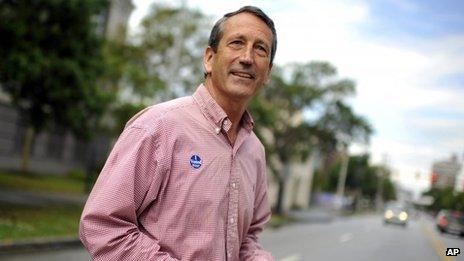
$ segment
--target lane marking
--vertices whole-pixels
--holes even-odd
[[[455,261],[455,258],[451,256],[447,256],[445,255],[446,249],[445,245],[443,243],[427,225],[421,220],[420,221],[420,225],[422,229],[423,233],[424,232],[431,243],[435,251],[439,257],[442,261]]]
[[[299,254],[295,254],[290,256],[289,256],[282,259],[280,260],[283,261],[298,261],[300,260],[300,256]]]
[[[353,234],[351,233],[345,233],[347,234],[342,234],[344,235],[340,236],[339,241],[340,242],[342,243],[350,241],[353,237]]]

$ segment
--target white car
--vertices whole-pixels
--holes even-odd
[[[406,226],[408,222],[409,216],[407,211],[406,208],[400,205],[390,205],[385,208],[384,215],[384,223],[387,224],[396,224]]]

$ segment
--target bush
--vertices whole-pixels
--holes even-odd
[[[444,209],[457,210],[464,211],[464,192],[456,192],[450,187],[442,189],[433,188],[423,194],[434,198],[433,203],[427,208],[430,210],[435,212]]]

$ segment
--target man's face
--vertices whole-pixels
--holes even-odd
[[[270,61],[273,36],[271,31],[265,23],[257,17],[248,13],[241,13],[231,17],[223,24],[223,35],[218,45],[216,54],[211,47],[206,48],[204,59],[204,65],[206,72],[210,74],[213,87],[220,95],[232,99],[249,101],[263,85],[267,83],[269,79],[271,68]]]

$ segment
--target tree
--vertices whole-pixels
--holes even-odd
[[[396,190],[393,184],[390,179],[384,179],[383,182],[382,187],[383,185],[383,192],[382,197],[384,201],[385,202],[392,201],[397,199]]]
[[[156,75],[160,81],[164,83],[166,87],[159,98],[163,100],[183,95],[196,87],[201,80],[203,75],[202,59],[205,46],[206,48],[210,24],[210,19],[198,10],[189,9],[185,7],[171,7],[159,4],[153,4],[149,14],[142,20],[140,33],[135,37],[136,43],[140,48],[145,59],[139,63],[146,67],[144,71],[146,75]]]
[[[452,187],[448,187],[444,188],[432,188],[428,191],[423,194],[425,195],[433,197],[433,203],[428,208],[433,211],[438,211],[442,209],[457,210],[464,211],[464,192],[455,192]]]
[[[278,195],[276,209],[276,213],[282,213],[282,207],[284,187],[287,179],[290,174],[290,164],[295,161],[303,161],[310,155],[312,147],[318,144],[324,144],[329,141],[334,141],[338,139],[329,127],[337,124],[330,122],[331,118],[320,115],[324,111],[328,111],[328,107],[342,100],[354,92],[354,83],[345,79],[339,79],[336,74],[336,69],[327,62],[311,62],[304,64],[292,64],[283,68],[275,67],[269,84],[253,101],[250,106],[253,115],[259,123],[256,131],[266,147],[269,167],[278,184]],[[309,119],[304,115],[311,110],[316,115],[315,119]],[[345,109],[349,107],[345,105]]]
[[[23,168],[27,170],[27,160],[33,135],[55,123],[72,131],[77,137],[90,138],[97,125],[100,117],[111,98],[111,94],[98,86],[97,81],[104,69],[101,62],[102,57],[101,48],[103,39],[94,32],[96,27],[95,18],[106,6],[106,0],[59,0],[15,1],[10,0],[0,2],[0,39],[0,81],[2,89],[11,97],[12,104],[20,110],[26,124],[29,128],[23,151]]]
[[[207,44],[208,31],[210,19],[199,11],[186,8],[174,7],[155,3],[151,7],[149,12],[143,19],[137,32],[126,42],[109,42],[105,48],[105,55],[109,70],[106,74],[106,78],[114,90],[118,92],[118,98],[112,109],[112,113],[116,120],[115,132],[120,133],[126,121],[142,108],[154,103],[180,96],[190,92],[197,86],[203,76],[202,69],[203,50]]]
[[[373,201],[378,193],[379,185],[383,186],[382,191],[382,199],[385,201],[394,200],[396,197],[396,191],[393,184],[389,178],[390,171],[386,166],[371,165],[369,161],[370,156],[367,154],[362,155],[350,156],[349,159],[346,181],[346,189],[354,194],[367,198]],[[331,192],[335,192],[339,176],[340,163],[337,163],[330,168],[328,175],[327,182],[323,184],[322,190]],[[382,175],[383,179],[380,179]]]
[[[111,135],[116,136],[120,134],[128,120],[139,111],[144,108],[154,100],[158,94],[162,92],[166,89],[165,83],[161,80],[157,74],[150,73],[150,69],[146,62],[147,59],[145,51],[140,47],[124,41],[114,40],[104,42],[103,55],[106,69],[101,79],[107,88],[116,94],[115,102],[111,104],[107,113],[105,128]]]

